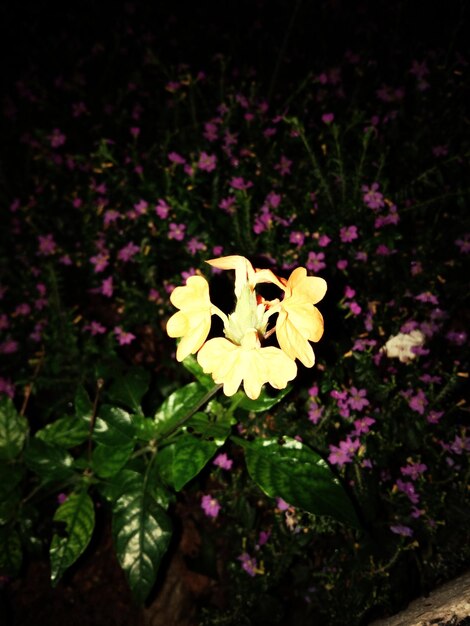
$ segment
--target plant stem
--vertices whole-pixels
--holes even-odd
[[[104,380],[100,378],[97,380],[96,387],[96,391],[90,421],[88,440],[88,460],[91,464],[92,448],[92,436],[96,421],[97,415],[97,410],[100,392],[104,384]]]

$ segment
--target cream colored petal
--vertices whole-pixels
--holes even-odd
[[[223,338],[218,337],[207,341],[198,352],[197,359],[204,372],[212,375],[214,380],[218,384],[224,384],[224,393],[227,395],[233,395],[238,389],[241,383],[243,374],[242,370],[239,366],[240,347]]]
[[[185,314],[180,311],[178,311],[168,319],[166,327],[166,330],[169,337],[175,338],[183,336],[189,329],[189,322],[188,318]]]
[[[290,320],[290,316],[286,315],[284,311],[280,312],[276,325],[276,335],[281,349],[292,359],[298,358],[306,367],[312,367],[315,361],[314,352],[308,340],[299,332],[297,328]]]
[[[307,276],[306,268],[300,267],[294,270],[287,281],[287,296],[291,295],[297,298],[302,299],[313,304],[315,304],[322,300],[326,293],[327,289],[327,284],[325,280],[319,277]]]
[[[180,309],[186,309],[190,310],[200,308],[207,308],[211,306],[208,283],[204,277],[195,275],[188,278],[185,286],[176,287],[170,295],[170,300],[174,306]]]
[[[176,357],[179,362],[183,361],[189,354],[195,354],[204,343],[209,333],[211,324],[211,317],[204,314],[198,315],[200,316],[194,315],[191,317],[189,330],[182,338],[177,348]]]
[[[273,347],[268,347],[263,349],[269,360],[268,363],[268,381],[275,389],[282,389],[286,387],[288,382],[294,379],[297,374],[297,366],[294,360],[290,358],[280,349]]]

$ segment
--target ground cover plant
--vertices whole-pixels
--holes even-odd
[[[276,66],[267,80],[217,53],[202,67],[189,63],[165,64],[147,28],[129,19],[114,49],[96,39],[80,49],[73,71],[44,78],[27,71],[3,100],[2,127],[6,149],[3,160],[0,310],[0,565],[6,597],[14,597],[31,561],[47,558],[52,586],[74,573],[93,552],[101,527],[111,528],[112,546],[137,605],[152,602],[189,527],[193,545],[185,557],[185,566],[210,582],[191,609],[192,624],[300,623],[362,624],[403,607],[410,598],[459,573],[469,564],[468,433],[468,256],[470,251],[468,122],[464,106],[468,90],[468,58],[453,46],[403,50],[388,68],[366,48],[345,49],[335,62],[297,68],[287,86],[278,80]],[[223,366],[233,358],[238,378]],[[239,358],[249,335],[249,357]]]

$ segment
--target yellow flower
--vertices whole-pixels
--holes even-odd
[[[285,283],[285,295],[280,305],[279,315],[276,324],[276,336],[281,349],[292,359],[298,358],[306,367],[312,367],[315,361],[314,353],[309,341],[318,342],[323,333],[324,324],[322,315],[314,305],[324,297],[327,289],[326,281],[318,277],[308,277],[305,268],[299,267],[292,272],[289,278]]]
[[[166,326],[168,335],[173,338],[182,337],[177,349],[176,357],[178,361],[182,361],[190,354],[196,353],[205,341],[209,332],[211,324],[212,305],[210,299],[208,282],[202,276],[192,276],[187,279],[185,286],[176,287],[170,296],[170,300],[174,306],[180,310],[169,319]]]
[[[250,328],[245,334],[240,345],[221,337],[208,340],[198,353],[197,359],[205,373],[210,373],[216,384],[223,384],[223,391],[228,396],[233,395],[238,389],[242,381],[246,395],[252,399],[257,399],[260,394],[262,385],[267,382],[277,389],[282,389],[286,387],[288,382],[296,377],[297,367],[294,361],[278,348],[274,347],[261,347],[257,331]]]

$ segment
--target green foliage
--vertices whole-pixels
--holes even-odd
[[[291,438],[273,439],[267,438],[252,442],[243,442],[248,471],[251,477],[269,497],[280,497],[288,503],[317,515],[328,515],[341,522],[358,527],[359,523],[350,499],[347,495],[325,460],[305,445]]]
[[[10,398],[4,396],[0,398],[0,460],[13,460],[21,451],[25,441],[28,430],[28,423],[25,417],[18,414]]]
[[[51,581],[54,586],[63,574],[79,557],[87,547],[91,538],[95,523],[94,504],[86,490],[83,489],[77,492],[72,492],[58,508],[54,514],[53,521],[57,528],[53,535],[50,549]]]

